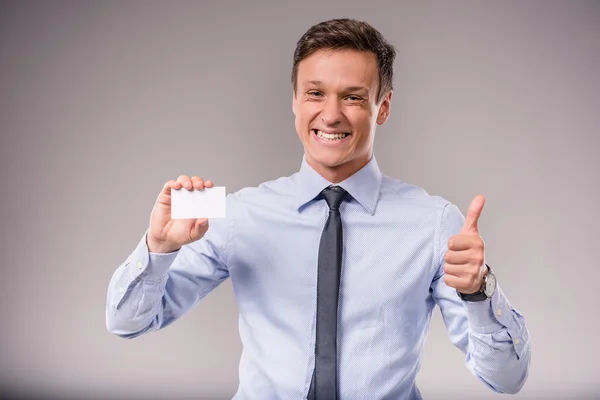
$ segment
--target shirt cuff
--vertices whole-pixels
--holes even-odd
[[[511,307],[498,284],[495,291],[491,297],[485,300],[475,302],[467,301],[463,301],[467,316],[469,325],[473,332],[485,334],[492,333],[504,328],[510,327],[512,322]]]
[[[129,269],[131,281],[138,280],[155,281],[159,281],[167,275],[168,271],[179,253],[179,250],[169,253],[155,253],[149,252],[146,239],[147,231],[130,257],[129,264],[133,267]]]

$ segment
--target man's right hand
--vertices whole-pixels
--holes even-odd
[[[190,178],[182,174],[176,181],[171,180],[166,183],[159,195],[151,213],[149,230],[146,238],[149,252],[160,253],[167,253],[179,250],[182,246],[198,240],[202,238],[208,229],[208,218],[192,219],[171,219],[171,189],[180,190],[200,190],[213,187],[214,183],[209,180],[205,181],[201,178],[197,176]]]

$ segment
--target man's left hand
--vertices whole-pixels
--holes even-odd
[[[445,261],[444,268],[445,275],[444,280],[447,285],[456,289],[463,294],[469,294],[477,292],[482,288],[483,279],[488,270],[485,265],[484,248],[484,242],[479,234],[478,223],[486,198],[482,195],[478,195],[472,201],[467,212],[464,224],[459,234],[449,238],[447,251],[444,258]]]

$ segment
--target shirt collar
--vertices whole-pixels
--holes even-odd
[[[340,183],[336,184],[344,189],[372,215],[374,214],[381,187],[382,176],[374,154],[365,166],[348,178]],[[306,160],[306,155],[304,155],[298,175],[296,201],[296,206],[299,211],[306,204],[317,197],[323,189],[334,184],[324,178],[309,165]]]

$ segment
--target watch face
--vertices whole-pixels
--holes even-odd
[[[495,290],[496,286],[496,279],[494,274],[490,273],[488,273],[485,286],[485,294],[489,297],[491,297]]]

